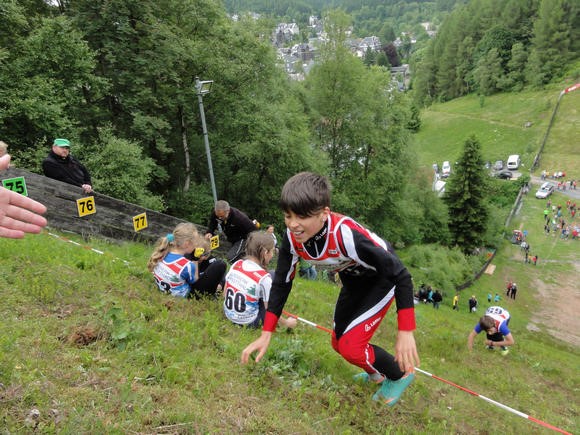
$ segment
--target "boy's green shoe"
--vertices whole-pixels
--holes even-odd
[[[395,381],[387,379],[384,381],[379,389],[373,396],[373,400],[378,401],[382,401],[389,406],[394,406],[398,401],[404,391],[411,383],[414,379],[415,376],[413,372],[405,374],[403,377]]]

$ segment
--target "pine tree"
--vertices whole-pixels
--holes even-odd
[[[453,174],[449,179],[446,186],[446,193],[444,199],[449,209],[449,229],[451,234],[452,244],[458,246],[464,253],[469,254],[478,248],[482,246],[488,223],[489,212],[486,206],[486,186],[483,159],[481,153],[481,145],[475,136],[471,136],[464,144],[463,154],[455,166]]]

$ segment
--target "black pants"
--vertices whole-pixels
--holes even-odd
[[[222,260],[217,259],[209,265],[200,275],[197,281],[191,285],[192,293],[193,297],[198,298],[202,296],[214,296],[217,291],[217,286],[220,284],[224,284],[226,270],[227,268],[226,263]]]
[[[245,251],[246,241],[245,239],[241,239],[233,244],[231,248],[229,250],[226,255],[226,258],[230,264],[236,261],[241,258],[245,255]]]

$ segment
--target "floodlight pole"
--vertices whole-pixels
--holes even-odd
[[[201,118],[203,134],[207,158],[212,191],[213,196],[214,204],[217,203],[217,193],[215,183],[213,168],[210,149],[207,129],[204,110],[203,99],[203,95],[204,95],[210,92],[211,85],[214,81],[200,81],[197,76],[195,79],[195,86],[198,98],[199,108]]]

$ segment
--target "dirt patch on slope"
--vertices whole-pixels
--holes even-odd
[[[536,297],[540,303],[539,311],[533,314],[531,323],[527,326],[529,330],[539,330],[538,325],[542,325],[548,333],[556,338],[580,348],[580,293],[577,287],[578,283],[574,281],[575,274],[561,276],[558,285],[552,284],[548,284],[538,279],[533,280],[533,284],[537,291]],[[574,264],[577,271],[580,271],[580,263],[576,262]]]

